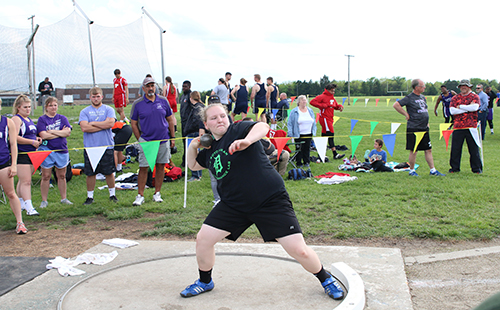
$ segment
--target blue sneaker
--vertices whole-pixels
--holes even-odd
[[[208,284],[201,282],[199,279],[195,281],[195,283],[187,287],[179,294],[183,297],[189,297],[196,296],[202,293],[210,291],[214,288],[214,283],[212,279]]]
[[[343,299],[344,297],[344,292],[341,287],[333,277],[334,276],[330,276],[330,278],[329,278],[322,283],[322,285],[324,288],[326,294],[332,298],[336,300]]]
[[[409,176],[414,176],[418,177],[419,175],[415,172],[417,171],[411,171],[410,173],[409,171]]]
[[[443,174],[436,170],[435,172],[430,172],[430,175],[435,176],[445,176],[445,174]]]

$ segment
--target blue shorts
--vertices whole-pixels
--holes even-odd
[[[51,169],[55,166],[58,169],[62,169],[66,167],[69,163],[69,153],[64,153],[55,151],[50,153],[42,163],[40,166],[44,169]],[[38,151],[49,151],[50,149],[46,146],[43,145],[38,148]]]

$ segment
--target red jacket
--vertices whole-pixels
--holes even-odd
[[[325,91],[320,95],[311,100],[310,103],[311,105],[320,109],[320,119],[323,118],[329,119],[333,120],[334,112],[334,110],[340,110],[341,105],[338,104],[333,95],[329,91],[325,89]]]

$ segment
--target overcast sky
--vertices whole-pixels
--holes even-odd
[[[278,83],[297,80],[319,80],[325,73],[331,79],[344,80],[348,78],[347,54],[354,55],[351,59],[350,80],[365,80],[371,77],[379,78],[401,76],[411,79],[418,78],[431,82],[476,77],[487,79],[499,79],[498,36],[500,1],[469,2],[461,1],[313,1],[260,1],[168,1],[152,0],[143,2],[135,0],[82,0],[77,3],[96,24],[112,27],[126,25],[142,17],[141,6],[145,7],[152,16],[167,32],[163,35],[164,47],[165,73],[179,83],[189,78],[196,90],[211,90],[227,70],[233,73],[232,86],[243,76],[253,85],[253,74],[258,73],[265,77],[272,76]],[[75,9],[71,0],[1,0],[0,24],[11,27],[32,28],[28,16],[35,15],[35,23],[43,27],[63,19]],[[145,17],[146,42],[152,52],[149,58],[155,79],[161,79],[159,29]]]

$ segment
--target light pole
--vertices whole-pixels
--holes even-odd
[[[144,12],[143,13],[147,15],[159,29],[160,33],[160,46],[161,58],[162,76],[161,81],[164,81],[165,77],[164,65],[163,46],[162,34],[166,32],[152,17],[146,10],[143,5],[143,7],[140,9]]]
[[[33,86],[32,84],[33,94],[36,99],[36,90],[35,67],[35,53],[34,40],[34,36],[31,43],[32,67],[32,72]],[[32,16],[27,19],[32,21],[31,22],[32,34],[34,31],[34,19],[35,15],[32,15]],[[35,103],[35,107],[36,109],[36,105]]]
[[[350,105],[350,58],[355,56],[353,55],[344,55],[348,57],[348,105]]]
[[[91,66],[92,72],[93,86],[96,86],[95,74],[94,65],[93,53],[92,46],[91,34],[90,25],[91,25],[95,22],[91,20],[90,20],[83,10],[80,7],[76,2],[77,1],[73,0],[73,4],[87,20],[88,26],[89,45],[90,49]]]

